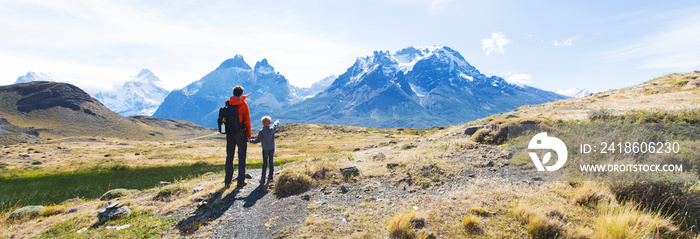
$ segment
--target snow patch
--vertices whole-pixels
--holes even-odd
[[[577,88],[569,88],[567,89],[563,89],[557,90],[554,92],[561,95],[568,96],[574,98],[582,98],[593,94],[593,92],[589,90]]]
[[[470,82],[471,82],[475,79],[471,76],[469,76],[463,73],[460,73],[459,76],[469,81]]]
[[[35,72],[29,71],[26,75],[18,77],[18,78],[15,82],[15,84],[22,83],[26,83],[30,82],[39,81],[58,82],[57,81],[51,73],[41,72],[37,73]]]
[[[424,89],[419,86],[409,83],[410,88],[419,96],[422,97],[426,95],[427,93]]]

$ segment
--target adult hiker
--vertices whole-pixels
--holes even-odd
[[[251,137],[251,133],[250,114],[248,105],[245,101],[243,94],[244,88],[240,86],[233,87],[233,95],[230,99],[226,101],[225,106],[221,108],[219,112],[218,123],[220,132],[225,132],[227,141],[226,149],[225,178],[224,182],[226,187],[230,186],[233,176],[233,159],[237,145],[238,149],[238,168],[237,187],[242,187],[246,185],[245,180],[245,171],[246,161],[247,143]],[[221,128],[223,122],[224,128]]]

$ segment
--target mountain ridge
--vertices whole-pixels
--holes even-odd
[[[426,47],[408,47],[392,53],[388,51],[376,51],[365,57],[360,57],[324,91],[310,98],[289,107],[280,113],[280,117],[290,122],[344,124],[374,127],[414,127],[423,128],[442,125],[463,123],[493,114],[514,109],[524,104],[535,104],[566,98],[560,95],[528,86],[512,84],[497,76],[488,77],[466,61],[457,51],[445,46],[430,46]]]
[[[253,126],[259,126],[259,118],[273,113],[282,107],[299,101],[298,97],[294,96],[291,92],[288,80],[271,66],[266,58],[257,62],[253,68],[247,64],[242,55],[237,54],[234,58],[230,58],[222,62],[217,68],[200,79],[180,89],[171,91],[165,98],[153,115],[154,117],[180,119],[200,124],[212,128],[216,127],[216,118],[218,114],[218,110],[232,94],[232,88],[237,85],[244,86],[244,94],[252,93],[250,97],[246,100],[251,108],[251,119]]]

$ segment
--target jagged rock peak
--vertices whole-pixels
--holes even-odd
[[[247,64],[243,58],[243,56],[239,54],[235,54],[234,58],[230,58],[224,61],[216,70],[230,68],[239,68],[247,70],[251,70],[252,68]]]

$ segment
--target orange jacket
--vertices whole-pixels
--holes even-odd
[[[243,95],[242,99],[234,96],[233,95],[230,99],[226,101],[226,104],[231,105],[238,105],[238,114],[240,122],[241,122],[245,125],[245,129],[241,129],[246,131],[246,136],[249,140],[251,137],[251,123],[249,109],[247,102],[246,103],[245,98]]]

